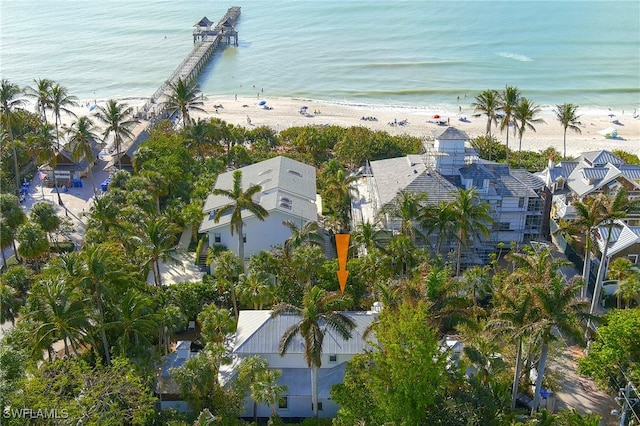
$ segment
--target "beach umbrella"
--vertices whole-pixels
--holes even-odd
[[[608,115],[610,118],[615,117],[615,114],[611,113]]]
[[[432,117],[435,119],[439,119],[440,117],[440,115],[437,115],[437,114]]]
[[[266,100],[262,100],[257,104],[260,106],[264,106],[267,102]]]

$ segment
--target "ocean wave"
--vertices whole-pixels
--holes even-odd
[[[506,52],[495,53],[497,55],[505,58],[512,59],[523,62],[529,62],[533,61],[533,59],[525,55]]]

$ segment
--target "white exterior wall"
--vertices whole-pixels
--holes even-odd
[[[297,218],[277,210],[278,211],[271,211],[264,221],[260,221],[253,216],[245,219],[243,231],[246,236],[246,241],[244,247],[246,259],[263,250],[268,250],[272,247],[284,243],[285,240],[291,236],[289,228],[282,224],[283,221],[288,220],[296,221],[296,225],[300,228],[300,220],[304,226],[305,219]],[[235,254],[238,255],[238,237],[236,233],[232,236],[230,230],[230,225],[227,224],[209,231],[209,246],[222,244]],[[220,232],[221,242],[215,242],[215,234]]]
[[[438,172],[445,176],[458,174],[459,168],[465,165],[465,158],[466,154],[465,149],[465,142],[462,140],[446,140],[440,141],[436,139],[434,143],[434,148],[441,155],[436,155],[435,167]]]

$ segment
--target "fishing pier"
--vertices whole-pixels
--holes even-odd
[[[164,104],[170,95],[171,87],[181,80],[188,82],[197,78],[202,70],[209,61],[221,43],[238,46],[238,34],[235,27],[241,13],[241,7],[234,6],[228,9],[224,17],[214,27],[212,22],[206,16],[194,25],[193,37],[194,45],[193,49],[171,75],[155,92],[139,111],[139,118],[154,120],[167,118],[167,113]]]
[[[213,23],[204,17],[194,25],[193,37],[194,48],[161,86],[155,92],[136,113],[136,118],[142,121],[132,131],[132,139],[123,146],[121,150],[113,155],[111,161],[111,166],[126,169],[133,169],[133,158],[140,143],[147,139],[151,130],[160,122],[171,117],[166,104],[171,95],[172,87],[180,80],[187,82],[195,80],[211,58],[221,43],[238,46],[238,34],[235,27],[241,13],[241,7],[234,6],[228,9],[224,17],[213,28]]]

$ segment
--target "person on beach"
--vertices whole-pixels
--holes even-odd
[[[247,122],[249,126],[250,124],[251,126],[252,122],[249,116],[247,114]]]

